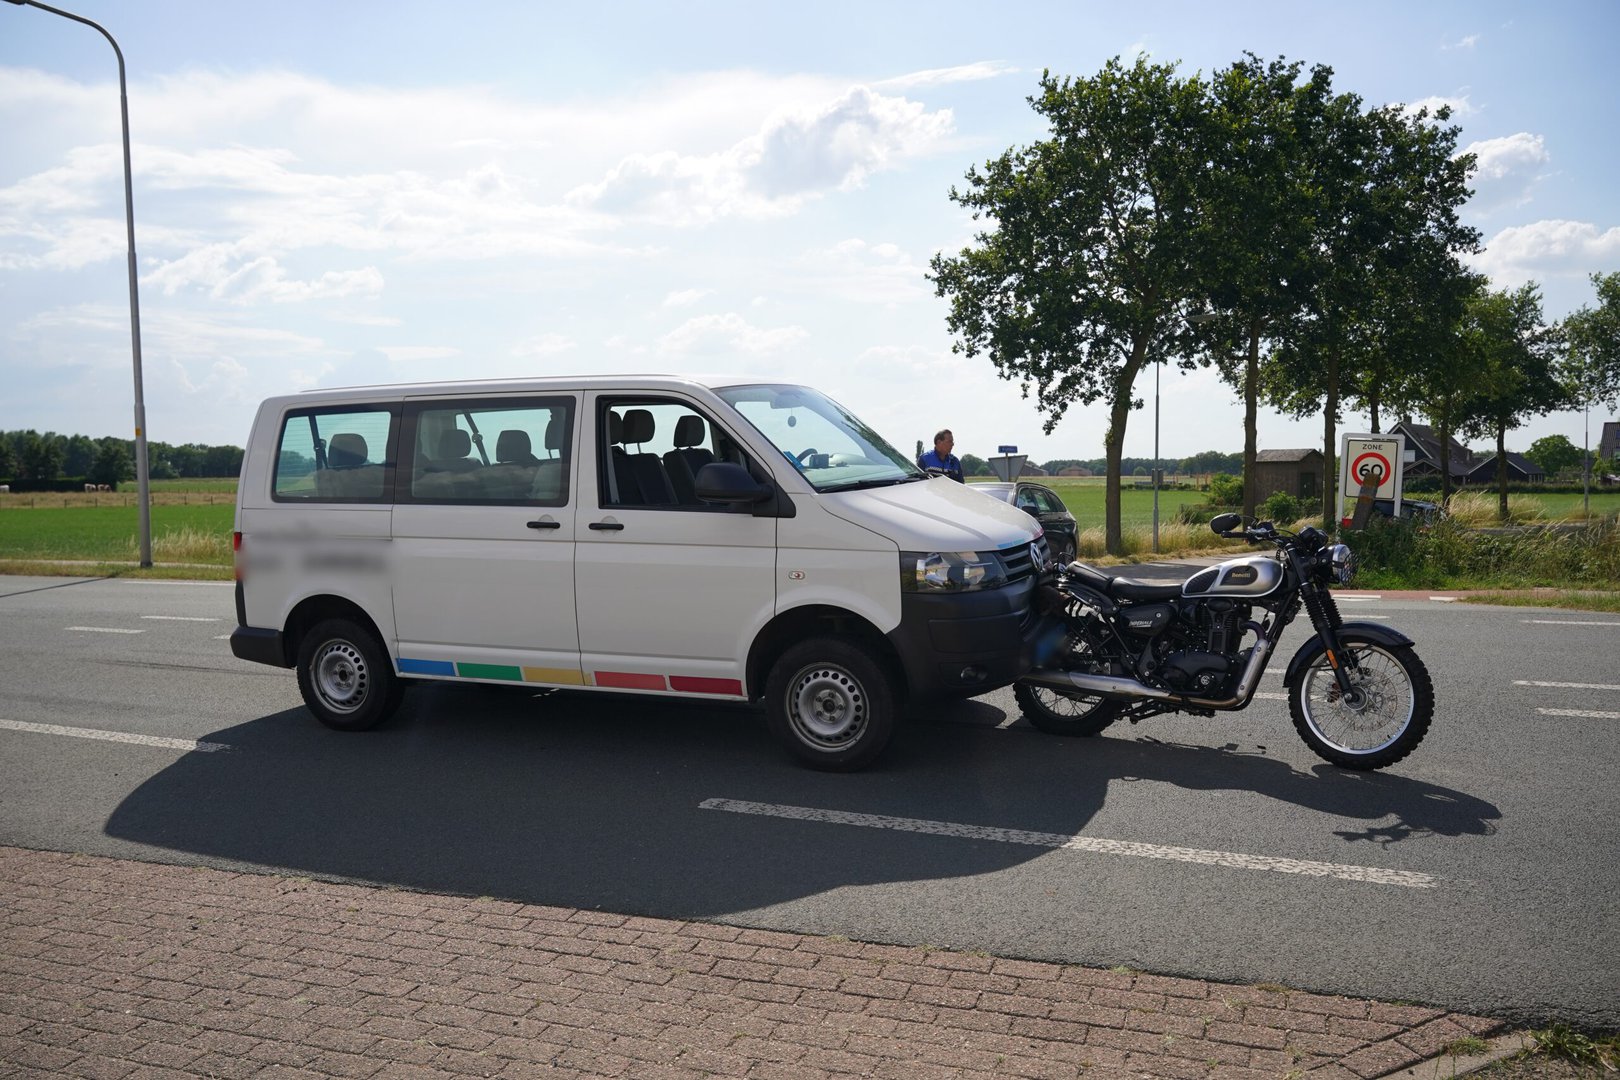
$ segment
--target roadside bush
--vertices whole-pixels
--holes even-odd
[[[1241,477],[1223,473],[1218,473],[1211,477],[1209,488],[1209,503],[1225,506],[1241,505],[1243,501],[1243,481]]]
[[[1446,507],[1448,516],[1463,524],[1479,526],[1500,524],[1499,511],[1500,501],[1498,493],[1476,490],[1454,494]],[[1525,523],[1543,520],[1546,516],[1545,506],[1540,500],[1530,495],[1510,494],[1508,499],[1509,523]]]
[[[1309,511],[1301,506],[1299,500],[1285,492],[1277,491],[1269,496],[1257,507],[1262,520],[1269,520],[1280,525],[1295,521]]]
[[[1601,523],[1578,529],[1533,527],[1498,533],[1478,531],[1451,517],[1428,526],[1375,517],[1366,529],[1346,534],[1344,540],[1355,552],[1361,568],[1357,583],[1370,588],[1551,587],[1585,585],[1612,587],[1620,577],[1620,530],[1612,523]]]

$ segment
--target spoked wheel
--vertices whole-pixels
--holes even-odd
[[[1424,738],[1432,719],[1434,703],[1433,686],[1425,666],[1410,646],[1392,648],[1347,636],[1341,643],[1351,670],[1352,693],[1342,692],[1324,654],[1318,655],[1289,688],[1290,711],[1297,731],[1314,752],[1330,762],[1351,769],[1372,771],[1403,760]]]
[[[1077,691],[1060,690],[1019,682],[1014,685],[1014,696],[1024,716],[1037,729],[1050,734],[1069,736],[1094,736],[1102,732],[1121,715],[1125,707],[1122,703]]]

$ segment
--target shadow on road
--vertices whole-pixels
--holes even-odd
[[[1322,816],[1298,814],[1299,829],[1327,836],[1347,819],[1368,821],[1367,836],[1339,831],[1341,838],[1391,842],[1413,834],[1482,835],[1493,831],[1498,809],[1470,795],[1395,775],[1351,774],[1325,765],[1307,773],[1263,755],[1121,737],[1079,740],[993,730],[1005,714],[981,700],[954,704],[904,726],[878,768],[852,775],[814,773],[794,765],[770,739],[757,712],[708,704],[577,694],[532,695],[494,688],[436,685],[414,689],[394,722],[375,732],[347,735],[322,728],[297,708],[205,735],[231,751],[188,754],[138,787],[109,817],[105,832],[123,840],[302,874],[364,880],[410,888],[674,917],[705,917],[769,905],[849,885],[981,875],[1033,860],[1044,848],[739,815],[698,808],[703,800],[721,798],[1066,834],[1083,832],[1116,782],[1153,781],[1190,790],[1248,790]]]

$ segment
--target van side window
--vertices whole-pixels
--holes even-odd
[[[408,501],[423,503],[463,503],[490,505],[564,506],[568,501],[574,401],[568,398],[489,401],[435,402],[407,407],[407,430],[411,445],[411,466]]]
[[[398,406],[301,409],[289,412],[283,420],[274,472],[272,495],[274,501],[385,503],[392,501],[398,421]]]
[[[695,477],[704,465],[718,461],[746,462],[740,447],[705,415],[686,403],[668,399],[637,398],[604,402],[598,418],[600,499],[603,507],[619,506],[647,508],[726,510],[698,499],[695,492]]]

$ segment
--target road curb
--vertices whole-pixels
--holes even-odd
[[[1488,1049],[1476,1054],[1441,1054],[1415,1065],[1386,1074],[1376,1080],[1435,1080],[1440,1077],[1447,1078],[1472,1074],[1522,1051],[1529,1045],[1527,1033],[1521,1030],[1514,1030],[1485,1039]]]

